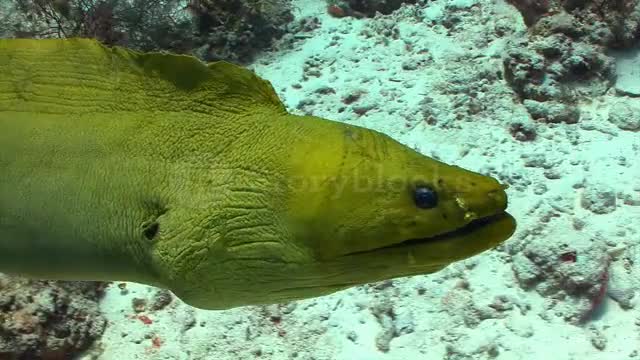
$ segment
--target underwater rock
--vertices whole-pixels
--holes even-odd
[[[591,343],[596,349],[601,351],[605,349],[607,344],[607,339],[600,329],[598,329],[593,325],[589,327],[590,333],[590,341]]]
[[[640,48],[617,52],[613,54],[616,59],[616,66],[617,78],[615,86],[616,91],[618,94],[633,97],[640,97]]]
[[[490,332],[485,332],[481,335],[473,338],[459,330],[450,330],[442,336],[441,340],[445,342],[445,354],[444,360],[456,360],[479,359],[492,359],[497,358],[500,354],[500,346],[497,334]]]
[[[290,0],[264,0],[260,1],[240,0],[190,0],[188,7],[194,19],[197,29],[200,46],[194,53],[206,61],[229,60],[244,63],[251,61],[259,49],[264,49],[270,46],[273,40],[280,38],[287,32],[286,26],[294,20]]]
[[[578,99],[602,95],[608,91],[616,82],[615,60],[606,52],[611,49],[630,47],[640,39],[640,0],[611,2],[607,1],[571,0],[509,0],[519,10],[529,30],[526,39],[514,39],[505,53],[503,63],[506,80],[522,100],[534,100],[539,102],[552,101],[568,104],[575,103]]]
[[[377,44],[384,44],[389,43],[390,40],[397,40],[401,38],[398,22],[390,17],[378,17],[371,21],[366,23],[364,28],[361,30],[360,34],[366,38],[371,38],[375,39]]]
[[[535,126],[532,122],[528,121],[512,121],[509,125],[509,131],[514,139],[522,142],[531,141],[535,140],[537,136],[537,132],[536,131]]]
[[[613,262],[610,268],[610,284],[607,291],[607,295],[619,305],[622,309],[627,310],[635,308],[639,299],[638,294],[637,282],[639,281],[640,270],[633,266],[633,262],[632,258],[633,251],[631,251],[625,256],[620,258]]]
[[[615,61],[604,53],[597,45],[576,42],[563,34],[555,34],[548,37],[532,35],[528,41],[522,40],[512,42],[505,53],[503,61],[505,78],[510,85],[522,100],[534,100],[539,102],[552,101],[570,104],[582,97],[602,95],[615,83]]]
[[[99,310],[98,301],[103,292],[104,283],[90,282],[34,281],[0,274],[0,358],[33,360],[40,359],[68,359],[88,348],[94,341],[102,336],[106,323]]]
[[[550,0],[509,0],[508,2],[517,8],[517,9],[521,14],[523,18],[524,23],[528,26],[532,26],[545,14],[549,11],[550,5]]]
[[[134,297],[131,302],[132,306],[132,310],[137,313],[141,313],[146,311],[147,309],[147,300],[143,298],[140,298]]]
[[[377,349],[382,352],[388,352],[390,348],[390,343],[393,338],[397,336],[394,322],[395,316],[392,303],[389,299],[383,299],[383,301],[373,305],[371,309],[372,314],[375,316],[381,327],[381,331],[376,335],[375,341]]]
[[[376,335],[375,340],[376,348],[382,352],[388,352],[390,349],[390,343],[394,338],[414,332],[414,316],[410,309],[404,308],[397,309],[394,305],[394,299],[384,293],[380,293],[381,297],[376,300],[369,308],[370,311],[378,322],[381,328],[380,332]],[[379,286],[392,286],[392,282],[381,282]],[[378,291],[385,289],[373,288]]]
[[[548,34],[568,31],[575,37],[584,36],[589,37],[588,42],[598,43],[597,38],[605,40],[599,44],[614,47],[630,47],[640,38],[640,4],[639,0],[615,1],[571,0],[508,0],[521,14],[526,25],[531,28],[545,28]]]
[[[508,312],[514,308],[513,300],[503,296],[496,297],[490,302],[484,303],[479,303],[475,300],[480,297],[478,293],[474,293],[470,287],[470,284],[465,280],[459,280],[453,288],[446,293],[442,299],[442,305],[445,311],[450,315],[454,322],[458,322],[469,328],[475,328],[479,326],[481,322],[490,319],[498,319],[505,318]]]
[[[608,292],[608,296],[619,304],[622,309],[628,310],[634,308],[635,304],[633,301],[635,297],[635,289],[631,288],[625,288],[623,289],[610,289]]]
[[[534,119],[540,121],[551,123],[562,123],[572,124],[577,123],[580,117],[580,113],[577,107],[563,104],[552,101],[542,102],[526,99],[523,103],[525,107],[532,117]]]
[[[580,203],[582,207],[596,214],[607,214],[616,210],[616,193],[614,189],[608,185],[603,183],[589,183],[585,185],[584,190],[581,195]]]
[[[161,310],[167,307],[173,301],[173,297],[172,293],[168,290],[164,289],[159,289],[153,296],[151,304],[151,310]]]
[[[553,314],[560,317],[569,322],[577,324],[588,320],[602,303],[606,293],[608,283],[610,258],[602,245],[593,245],[589,247],[574,248],[569,245],[569,241],[564,242],[560,241],[550,242],[545,236],[537,236],[525,245],[523,249],[514,255],[512,268],[520,286],[525,289],[534,289],[549,300],[547,313],[540,315],[546,318]]]
[[[637,131],[640,130],[640,100],[624,98],[622,98],[614,103],[611,107],[609,111],[608,121],[615,125],[619,128],[623,130]]]
[[[350,16],[359,17],[374,17],[378,13],[385,15],[387,15],[398,9],[404,4],[415,4],[418,0],[327,0],[327,12],[333,16],[338,17]]]

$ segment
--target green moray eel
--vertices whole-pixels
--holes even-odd
[[[494,179],[431,159],[379,132],[311,116],[289,115],[269,83],[250,71],[225,62],[205,64],[192,57],[161,53],[141,53],[84,39],[54,40],[16,40],[0,40],[0,272],[40,279],[132,281],[170,289],[186,303],[203,309],[223,309],[247,305],[276,303],[319,296],[361,284],[410,275],[431,273],[498,245],[511,236],[517,225],[507,212],[506,188]]]

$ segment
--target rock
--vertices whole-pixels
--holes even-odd
[[[173,295],[169,290],[163,289],[159,289],[154,295],[152,300],[151,309],[156,311],[163,309],[171,303],[173,299]]]
[[[99,310],[98,301],[103,292],[104,283],[90,282],[34,281],[0,274],[0,359],[70,359],[89,347],[94,341],[102,336],[106,322]]]
[[[519,141],[525,142],[526,141],[532,141],[536,139],[537,135],[536,129],[531,121],[512,121],[509,125],[509,131],[513,138]]]
[[[640,49],[635,49],[622,52],[617,52],[613,54],[616,59],[616,66],[617,80],[615,84],[616,92],[622,95],[634,97],[640,97]]]
[[[541,102],[527,99],[523,103],[525,107],[532,117],[537,120],[543,120],[544,122],[555,123],[559,123],[563,122],[569,124],[573,124],[577,123],[580,117],[580,112],[575,106],[567,105],[553,101]]]
[[[633,280],[635,274],[631,273],[624,267],[624,263],[619,261],[612,264],[610,268],[610,276],[609,285],[607,291],[607,295],[613,300],[618,303],[622,309],[627,310],[634,308],[636,304],[636,291]]]
[[[614,189],[607,184],[599,183],[591,183],[586,185],[580,200],[582,207],[596,214],[607,214],[616,210],[616,193]]]
[[[356,0],[346,0],[344,4],[346,15],[349,15],[357,17],[367,16],[368,17],[374,17],[378,12],[382,14],[390,14],[400,8],[404,4],[412,4],[416,2],[416,0],[370,0],[366,1]]]
[[[503,58],[504,75],[506,80],[516,93],[524,100],[531,100],[539,102],[551,101],[568,104],[573,103],[582,96],[594,96],[603,95],[612,86],[615,79],[615,61],[609,56],[605,54],[601,46],[573,40],[564,34],[552,34],[548,35],[532,35],[528,42],[520,40],[511,42]]]
[[[524,249],[513,256],[513,270],[520,286],[527,290],[532,288],[545,297],[556,299],[555,305],[542,315],[547,316],[556,315],[571,323],[577,324],[588,320],[602,303],[606,290],[608,280],[609,258],[602,244],[594,244],[588,247],[575,248],[570,246],[571,241],[558,239],[551,244],[546,237],[537,237],[527,244]]]
[[[608,51],[613,48],[621,49],[633,47],[640,36],[640,1],[607,2],[603,3],[593,0],[509,0],[521,13],[526,24],[529,28],[527,40],[515,39],[511,41],[503,59],[505,78],[521,99],[542,102],[551,101],[568,105],[567,110],[580,99],[604,95],[614,84],[618,92],[632,96],[640,96],[640,81],[637,76],[640,65],[636,57],[619,59],[617,65],[621,67],[616,74],[616,61]],[[565,114],[573,121],[577,112],[573,111]],[[535,116],[532,104],[526,107]]]
[[[407,309],[403,309],[398,312],[394,309],[392,301],[388,298],[385,297],[371,306],[370,310],[380,324],[381,330],[377,335],[375,340],[377,349],[382,352],[388,352],[390,349],[390,342],[396,337],[411,333],[414,331],[414,318],[412,312]]]
[[[603,333],[602,332],[602,331],[592,326],[591,326],[589,330],[590,330],[590,337],[591,343],[596,349],[601,351],[605,349],[607,344],[607,339]]]
[[[632,288],[625,288],[623,289],[610,289],[608,292],[608,296],[619,304],[622,309],[628,310],[634,308],[635,304],[633,300],[635,296],[635,290]]]
[[[636,131],[640,130],[640,100],[622,98],[613,104],[610,109],[609,112],[608,120],[619,128],[623,130]]]

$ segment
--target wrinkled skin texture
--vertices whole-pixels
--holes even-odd
[[[275,303],[327,294],[359,284],[408,275],[430,273],[491,248],[507,239],[515,229],[515,221],[504,211],[508,203],[503,187],[491,178],[430,159],[378,132],[314,117],[288,115],[269,84],[248,71],[226,63],[203,64],[190,57],[158,54],[142,54],[118,48],[106,48],[89,40],[0,40],[0,189],[0,271],[38,278],[77,280],[128,280],[169,288],[190,305],[208,309],[222,309],[245,305]],[[413,203],[413,189],[426,184],[440,196],[436,208],[420,209]],[[475,219],[493,216],[484,226],[456,232]],[[431,238],[402,246],[403,240]]]

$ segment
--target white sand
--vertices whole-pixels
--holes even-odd
[[[337,19],[326,16],[323,1],[298,1],[299,14],[319,16],[322,25],[287,49],[262,56],[253,69],[272,82],[288,108],[380,130],[426,154],[477,171],[487,172],[510,184],[510,212],[520,221],[516,235],[500,248],[451,266],[436,274],[408,278],[354,288],[333,295],[279,306],[248,307],[225,311],[200,311],[174,300],[166,309],[135,314],[131,305],[133,297],[152,299],[156,289],[127,283],[128,295],[113,285],[101,305],[110,322],[99,348],[84,358],[115,359],[345,359],[368,360],[381,359],[607,359],[618,360],[640,358],[640,312],[637,307],[640,287],[640,236],[638,224],[640,217],[640,134],[621,130],[607,121],[610,106],[621,99],[613,88],[607,95],[579,105],[584,114],[579,124],[535,124],[539,136],[532,142],[515,141],[507,129],[511,121],[533,122],[504,80],[482,80],[502,70],[501,54],[504,44],[510,38],[526,36],[524,26],[516,10],[499,0],[437,0],[424,9],[408,7],[393,15],[375,19]],[[585,281],[587,287],[595,285],[605,271],[610,279],[608,294],[629,299],[625,310],[609,296],[591,315],[588,300],[563,295],[567,283]],[[587,195],[612,213],[596,214],[583,206],[581,199]],[[516,278],[532,273],[541,279],[532,289],[524,290]],[[576,263],[559,261],[562,242],[578,254]],[[438,23],[453,12],[461,20],[451,32]],[[589,320],[578,325],[564,319],[587,313]],[[320,73],[302,82],[304,64]],[[360,92],[357,102],[346,106],[341,99]],[[400,31],[398,40],[383,34],[385,29]],[[423,120],[430,115],[439,122],[434,127]],[[503,38],[496,35],[495,27],[506,29]],[[316,90],[329,86],[333,90],[324,95]],[[153,323],[145,324],[137,315],[146,315]],[[465,96],[470,90],[476,93],[476,101]],[[471,115],[464,113],[470,106],[478,111]],[[428,105],[420,104],[427,96],[432,99]],[[371,108],[361,116],[353,112]],[[638,98],[622,100],[639,103]]]

